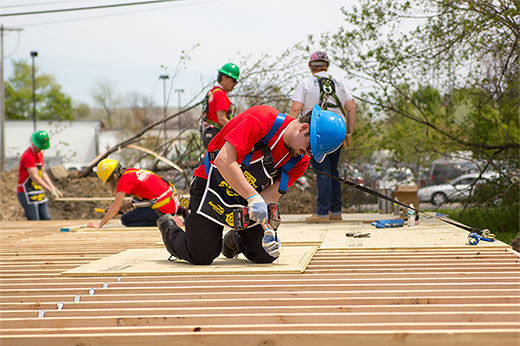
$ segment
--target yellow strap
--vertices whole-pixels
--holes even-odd
[[[156,203],[151,206],[151,209],[157,209],[167,204],[171,201],[172,197],[167,197],[167,198]]]

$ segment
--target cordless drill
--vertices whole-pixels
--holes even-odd
[[[241,208],[237,208],[233,210],[234,229],[238,231],[246,229],[250,225],[254,223],[249,217],[249,207],[243,207]],[[278,203],[267,203],[268,214],[268,218],[267,222],[273,229],[276,233],[281,221],[280,214],[280,207]]]

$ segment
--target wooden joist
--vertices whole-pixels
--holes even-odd
[[[292,224],[286,228],[287,239],[297,242],[305,233],[305,226],[314,229],[307,241],[327,241],[331,249],[318,249],[303,273],[288,274],[243,272],[217,275],[202,271],[190,274],[161,276],[107,276],[69,277],[61,275],[64,271],[132,249],[145,247],[163,249],[159,232],[86,232],[60,233],[58,222],[46,222],[41,229],[32,224],[26,229],[17,227],[2,229],[0,237],[0,344],[7,345],[109,344],[114,345],[149,344],[160,345],[180,344],[233,345],[260,344],[314,345],[319,344],[350,345],[519,345],[520,338],[520,256],[504,243],[497,243],[492,247],[472,247],[462,244],[447,243],[437,246],[383,248],[376,244],[366,247],[350,247],[348,241],[334,245],[329,241],[343,232],[342,227],[355,230],[355,222],[324,226]],[[426,219],[420,233],[430,224],[436,235],[442,227]],[[397,232],[374,238],[378,242]],[[361,231],[368,226],[357,221]]]

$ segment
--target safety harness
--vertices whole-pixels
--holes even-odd
[[[288,173],[303,157],[303,155],[292,158],[281,167],[279,169],[275,169],[271,149],[268,144],[269,142],[279,129],[284,122],[287,116],[285,114],[279,113],[276,118],[270,130],[260,141],[255,144],[252,151],[246,155],[242,161],[242,170],[245,170],[250,164],[254,152],[261,150],[263,154],[263,163],[268,173],[272,178],[276,178],[280,177],[280,183],[278,191],[281,194],[285,194],[288,186]],[[204,162],[206,174],[209,174],[210,162],[216,158],[218,151],[207,152],[204,159]]]
[[[319,84],[320,90],[320,96],[319,103],[320,107],[324,110],[328,110],[328,107],[334,108],[338,108],[345,117],[346,119],[346,113],[341,103],[341,102],[336,94],[335,85],[334,81],[331,75],[327,77],[323,77],[316,75],[313,76],[317,78]],[[329,103],[328,101],[330,95],[336,103]]]
[[[201,126],[201,130],[203,130],[208,126],[204,126],[204,122],[210,125],[219,129],[222,129],[223,126],[217,122],[208,119],[207,116],[209,112],[209,101],[211,97],[216,91],[220,90],[224,92],[226,92],[224,90],[219,87],[215,87],[207,93],[205,97],[202,102],[202,115],[200,120]],[[233,105],[231,105],[229,110],[228,111],[227,115],[228,117],[232,117],[233,111],[232,113]]]

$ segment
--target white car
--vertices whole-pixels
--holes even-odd
[[[472,185],[474,184],[473,189],[474,192],[475,185],[485,183],[490,180],[497,177],[497,173],[485,173],[475,182],[475,180],[479,177],[479,173],[473,173],[471,174],[466,174],[458,177],[445,184],[434,185],[423,187],[418,190],[418,198],[420,202],[430,202],[436,205],[440,205],[447,202],[466,200],[470,194]]]

